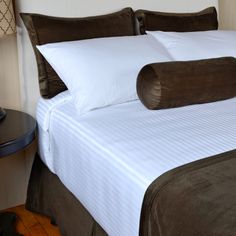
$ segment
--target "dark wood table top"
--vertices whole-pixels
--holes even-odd
[[[37,125],[35,119],[31,116],[23,112],[14,110],[6,109],[5,109],[7,113],[6,118],[5,116],[4,120],[0,121],[0,158],[7,156],[25,148],[27,146],[35,139],[36,135],[36,129]]]

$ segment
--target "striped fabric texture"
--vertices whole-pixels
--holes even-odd
[[[144,195],[147,188],[158,176],[171,169],[193,161],[231,150],[236,148],[236,98],[213,103],[188,106],[179,108],[154,111],[147,110],[138,100],[131,102],[95,110],[81,116],[78,115],[67,91],[64,97],[46,101],[41,99],[38,105],[37,118],[39,125],[39,137],[41,157],[52,172],[56,173],[67,188],[77,197],[109,235],[126,236],[138,235],[140,214]]]

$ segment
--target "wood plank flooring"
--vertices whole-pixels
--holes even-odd
[[[16,228],[17,232],[25,236],[61,236],[61,235],[58,228],[50,223],[50,219],[41,215],[32,213],[33,212],[28,211],[23,207],[25,206],[20,206],[12,208],[11,208],[4,211],[12,212],[16,213],[18,217]]]

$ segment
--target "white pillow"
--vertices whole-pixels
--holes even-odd
[[[236,57],[236,31],[228,31],[214,30],[212,31],[190,32],[181,33],[173,32],[150,31],[146,33],[150,35],[154,36],[158,42],[162,43],[172,56],[176,60],[184,60],[182,61],[190,60],[194,60],[214,58],[222,57],[227,56],[231,56]]]
[[[82,114],[92,109],[125,102],[137,99],[136,88],[136,81],[138,73],[143,66],[149,63],[167,61],[172,60],[168,53],[163,46],[150,36],[131,36],[119,37],[101,38],[85,40],[47,44],[37,47],[42,54],[54,69],[67,86],[74,100],[76,106],[80,114]]]

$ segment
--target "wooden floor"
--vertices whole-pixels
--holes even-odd
[[[28,211],[23,207],[25,206],[19,206],[14,208],[8,209],[5,211],[14,212],[17,214],[18,218],[17,222],[16,227],[17,232],[25,236],[61,236],[60,232],[56,226],[51,225],[50,221],[51,220],[46,217],[42,216],[38,214],[34,214]]]

